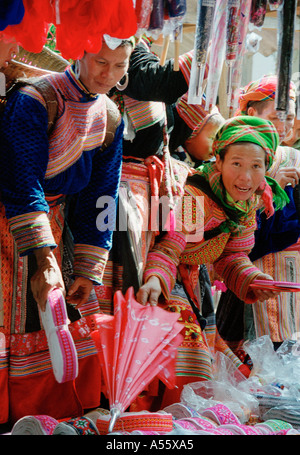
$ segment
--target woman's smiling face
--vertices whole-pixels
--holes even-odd
[[[222,180],[225,188],[234,201],[245,201],[249,199],[257,189],[265,177],[266,167],[266,156],[263,148],[256,144],[248,142],[238,142],[229,146],[228,145],[223,161],[218,154],[216,160],[217,169],[222,173]]]

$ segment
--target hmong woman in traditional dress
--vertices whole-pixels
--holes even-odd
[[[278,135],[271,122],[242,116],[227,121],[217,134],[213,147],[217,161],[203,165],[196,174],[188,178],[183,199],[182,214],[177,220],[178,226],[174,232],[168,232],[155,245],[149,254],[144,274],[145,283],[136,295],[141,304],[148,302],[156,306],[162,291],[163,297],[160,304],[168,311],[180,312],[180,316],[184,329],[184,341],[178,349],[176,368],[176,389],[164,391],[160,407],[179,401],[183,385],[195,381],[212,379],[211,356],[199,321],[179,297],[173,301],[172,289],[176,286],[177,269],[184,286],[192,288],[197,283],[199,265],[203,263],[213,263],[218,274],[222,276],[227,286],[249,303],[274,295],[272,291],[253,290],[249,285],[256,279],[272,279],[269,275],[264,274],[250,262],[248,255],[254,243],[255,218],[256,210],[261,203],[269,214],[273,212],[271,187],[264,178],[266,170],[272,163],[278,143]],[[269,181],[279,201],[282,189],[273,181]]]
[[[275,280],[300,282],[300,259],[299,244],[300,225],[299,208],[296,203],[299,198],[300,155],[297,149],[279,144],[273,163],[267,174],[276,180],[285,191],[289,199],[288,204],[267,220],[264,214],[259,217],[257,230],[255,234],[255,244],[250,256],[255,265],[262,271],[273,276]],[[239,354],[244,355],[242,347],[245,340],[252,340],[262,336],[269,336],[276,348],[285,340],[291,340],[300,330],[300,294],[291,292],[283,292],[271,299],[251,305],[247,305],[228,289],[221,296],[217,311],[217,324],[221,334],[233,350]],[[251,115],[272,121],[280,137],[281,143],[292,128],[295,115],[295,105],[296,95],[294,83],[290,83],[288,115],[284,121],[278,118],[275,103],[277,76],[266,76],[250,83],[240,91],[238,114]]]
[[[93,314],[99,311],[98,301],[91,292],[94,285],[100,285],[111,245],[112,229],[100,230],[96,223],[97,217],[102,211],[96,207],[98,198],[103,195],[117,202],[122,160],[123,123],[116,107],[105,95],[127,72],[132,45],[131,41],[125,41],[113,51],[104,42],[98,55],[86,53],[74,67],[68,67],[64,73],[55,73],[45,76],[55,91],[57,106],[57,117],[51,133],[47,135],[48,119],[45,100],[35,86],[26,86],[14,92],[8,100],[1,124],[0,172],[1,192],[1,244],[0,328],[1,332],[0,385],[1,395],[0,422],[14,421],[25,415],[45,414],[57,418],[82,415],[83,409],[99,406],[101,386],[98,356],[90,334],[94,327]],[[45,309],[48,292],[56,286],[66,292],[61,270],[63,251],[63,232],[65,216],[65,197],[75,195],[70,226],[74,243],[73,283],[66,291],[70,333],[75,341],[80,372],[75,380],[59,384],[54,378],[45,332],[41,326],[38,307]],[[115,218],[115,208],[109,212],[112,223]]]
[[[171,133],[169,145],[172,156],[188,164],[192,169],[196,169],[205,162],[210,160],[213,156],[213,143],[218,129],[226,122],[215,105],[209,112],[204,109],[205,99],[202,104],[192,105],[187,103],[187,92],[178,101],[173,109],[174,115],[174,127]],[[211,274],[211,264],[208,269],[205,264],[201,264],[199,268],[199,286],[194,286],[192,294],[197,308],[205,321],[205,334],[211,353],[214,357],[219,351],[228,357],[244,376],[248,377],[250,373],[250,369],[234,354],[221,337],[218,332],[216,325],[215,305],[212,293]],[[177,282],[176,287],[178,293],[180,286]],[[189,291],[181,289],[181,293]],[[173,291],[173,299],[176,297]]]

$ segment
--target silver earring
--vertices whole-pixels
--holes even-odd
[[[121,82],[117,82],[116,87],[119,91],[122,91],[126,89],[128,85],[129,80],[129,76],[127,72],[126,71],[124,78],[125,76],[125,82],[122,84],[119,83]]]
[[[76,79],[78,80],[80,76],[80,61],[78,60],[75,61],[74,70],[74,74]]]

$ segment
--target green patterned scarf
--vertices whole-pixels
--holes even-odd
[[[229,145],[238,142],[249,142],[254,143],[260,146],[265,150],[267,157],[267,167],[269,168],[273,161],[279,141],[278,134],[272,123],[266,120],[250,116],[240,116],[227,120],[217,133],[213,146],[215,155]],[[243,217],[247,217],[249,213],[258,207],[260,200],[258,194],[254,194],[249,200],[235,203],[228,195],[223,185],[221,173],[217,170],[215,161],[204,164],[197,169],[198,173],[208,182],[212,191],[226,209],[234,210],[235,214],[235,218],[239,220]],[[289,200],[287,194],[274,179],[266,177],[264,181],[265,186],[260,194],[265,206],[272,205],[273,201],[276,205],[276,209],[282,208]],[[238,228],[239,223],[232,220],[227,220],[227,227],[223,226],[226,231]]]

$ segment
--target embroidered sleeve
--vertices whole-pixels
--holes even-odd
[[[255,212],[254,212],[249,216],[245,225],[245,229],[240,233],[232,234],[219,258],[215,261],[214,266],[217,273],[222,276],[227,287],[233,291],[240,299],[247,303],[254,303],[255,300],[254,295],[251,290],[249,292],[249,285],[261,272],[250,260],[248,255],[250,252],[254,244],[254,232],[256,227]]]
[[[6,215],[9,221],[12,233],[15,239],[19,253],[24,256],[37,247],[48,246],[52,247],[56,246],[52,235],[47,214],[49,210],[41,183],[45,174],[48,157],[47,112],[39,96],[31,97],[27,93],[17,92],[9,98],[1,123],[0,166],[0,181],[1,199],[5,207]]]
[[[45,212],[32,212],[27,214],[17,216],[9,219],[9,223],[12,234],[16,243],[19,254],[23,256],[37,248],[46,247],[55,248],[56,244],[52,233],[47,215]]]

